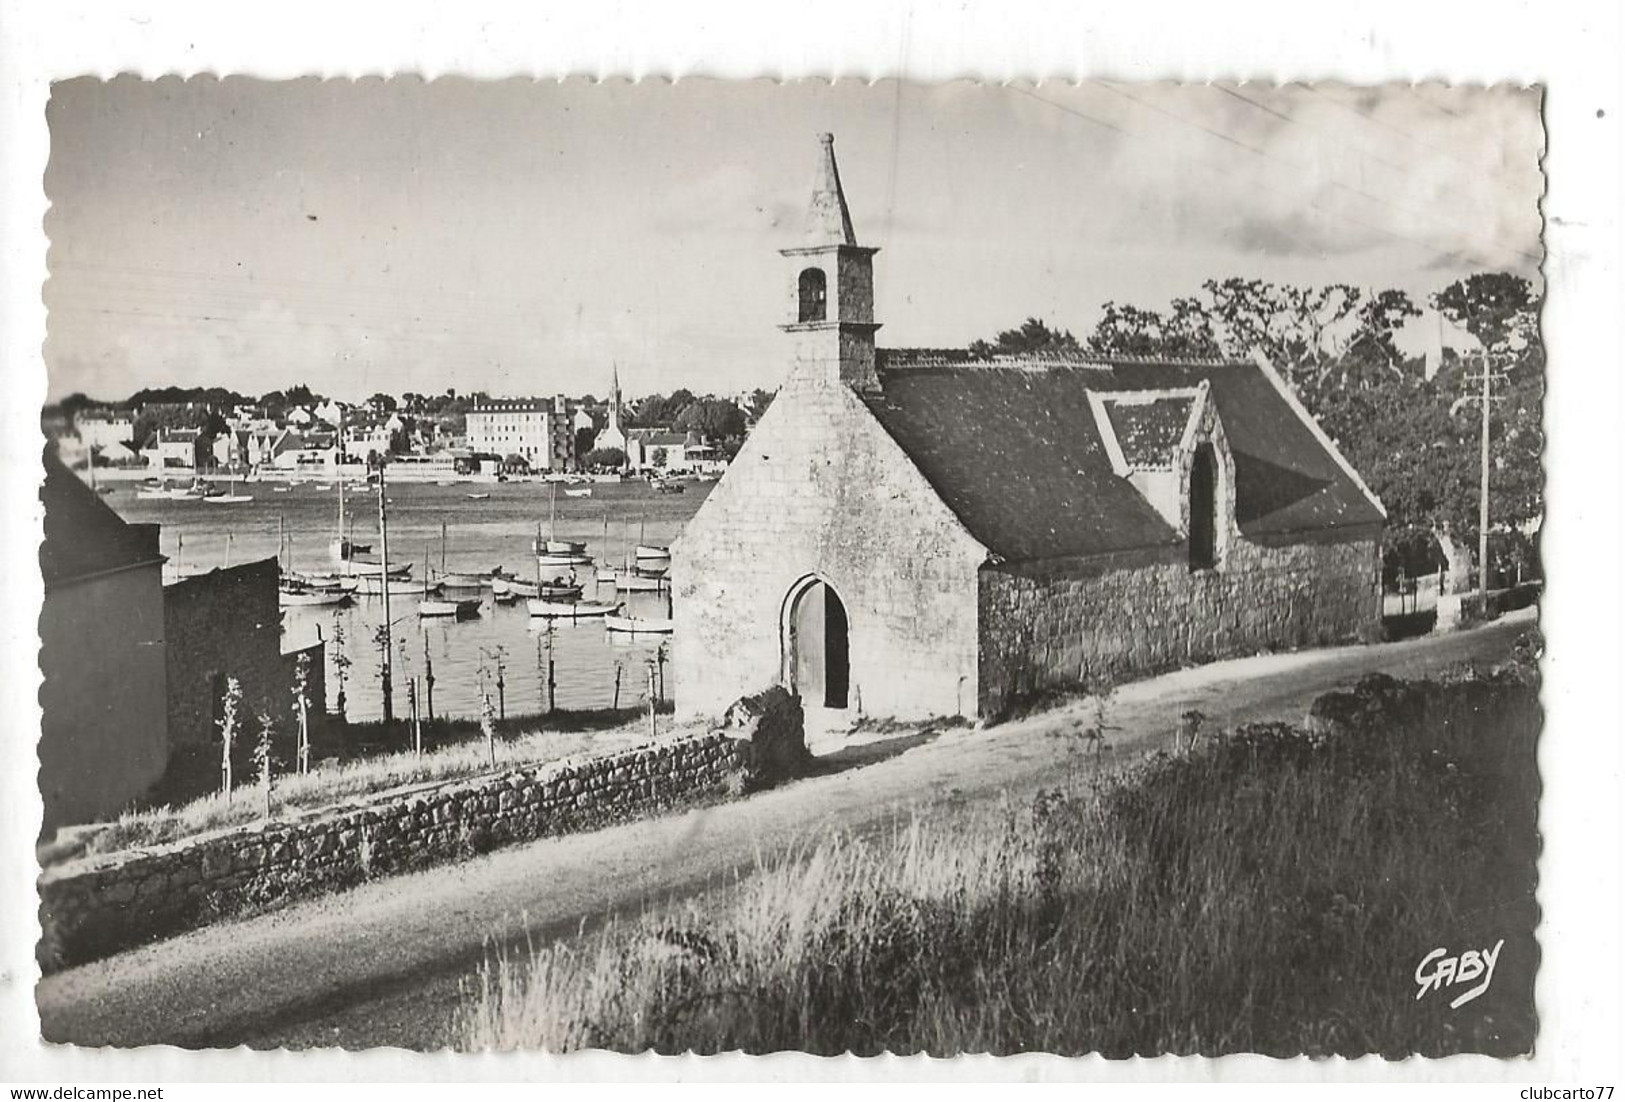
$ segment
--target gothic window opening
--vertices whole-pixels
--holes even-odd
[[[798,280],[799,298],[798,320],[802,323],[826,321],[827,297],[825,272],[818,268],[809,268],[801,272]]]
[[[1189,564],[1192,571],[1215,568],[1217,559],[1218,507],[1217,462],[1213,447],[1210,443],[1203,443],[1196,448],[1191,465],[1189,492]]]

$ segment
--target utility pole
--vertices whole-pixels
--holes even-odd
[[[1492,403],[1504,399],[1492,395],[1492,383],[1503,377],[1505,373],[1495,373],[1491,368],[1488,347],[1481,351],[1481,375],[1468,381],[1480,383],[1480,393],[1465,400],[1479,402],[1481,406],[1480,443],[1480,477],[1478,579],[1477,593],[1481,609],[1487,609],[1489,562],[1490,490],[1490,444]]]
[[[1481,363],[1482,382],[1481,403],[1481,441],[1480,454],[1481,466],[1479,532],[1479,564],[1478,587],[1480,614],[1487,614],[1487,583],[1489,559],[1488,554],[1490,458],[1489,436],[1490,432],[1491,375],[1488,357],[1488,349],[1483,349]]]
[[[392,696],[392,652],[393,648],[389,586],[390,577],[389,570],[387,528],[387,496],[384,459],[380,458],[378,469],[378,496],[380,539],[380,580],[382,596],[384,642],[382,664],[382,716],[386,726],[393,721]]]

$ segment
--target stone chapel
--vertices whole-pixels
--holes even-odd
[[[875,248],[859,244],[839,178],[832,135],[822,135],[803,240],[783,249],[787,380],[673,551],[674,671],[681,714],[718,714],[738,697],[778,684],[800,695],[806,709],[905,718],[944,716],[995,719],[1032,694],[1075,690],[1215,658],[1377,637],[1383,507],[1267,361],[1094,357],[977,359],[877,349],[873,286]]]

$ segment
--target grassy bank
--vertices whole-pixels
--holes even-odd
[[[1397,690],[1374,681],[1362,695],[1328,702],[1338,722],[1314,734],[1275,725],[1246,728],[1101,778],[1081,776],[1025,805],[988,806],[918,818],[878,841],[825,838],[675,917],[657,916],[490,965],[463,1027],[467,1047],[685,1051],[954,1052],[1367,1054],[1520,1053],[1533,1046],[1535,806],[1539,791],[1533,749],[1541,718],[1534,687],[1511,677],[1459,689]],[[1460,988],[1418,999],[1414,970],[1431,949],[1484,949],[1505,938],[1491,989],[1456,1011],[1447,1005]]]
[[[286,817],[401,786],[458,779],[492,771],[491,757],[476,720],[440,720],[425,735],[431,747],[420,755],[411,751],[373,752],[352,758],[326,760],[305,774],[287,773],[273,777],[270,818]],[[74,845],[56,847],[62,856],[108,853],[161,844],[231,826],[253,823],[266,818],[262,792],[252,778],[227,797],[219,792],[182,804],[129,812],[114,822],[75,832]],[[555,761],[580,754],[604,753],[649,741],[647,721],[637,708],[555,714],[539,719],[511,718],[496,725],[495,770]],[[354,744],[364,746],[386,741],[382,724],[355,725]],[[387,735],[390,745],[399,745],[404,725],[398,721]],[[670,729],[670,721],[662,721],[661,733]]]

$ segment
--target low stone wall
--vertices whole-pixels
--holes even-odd
[[[1283,649],[1378,639],[1381,628],[1380,557],[1376,538],[1261,546],[1237,537],[1232,542],[1222,568],[1192,571],[1182,557],[1150,562],[1062,561],[983,569],[980,594],[983,641],[979,675],[981,715],[995,719],[1023,701],[1057,692],[1092,691],[1119,679],[1151,675],[1182,664]]]
[[[502,773],[382,793],[293,820],[274,821],[135,852],[85,859],[47,870],[39,880],[41,925],[40,964],[47,973],[223,917],[350,885],[376,875],[410,870],[486,852],[501,845],[600,827],[715,795],[736,795],[759,785],[758,773],[780,773],[753,741],[767,736],[758,722],[738,729],[685,737],[586,760],[567,760]],[[800,729],[800,701],[773,701],[773,738],[783,741],[786,723]]]

